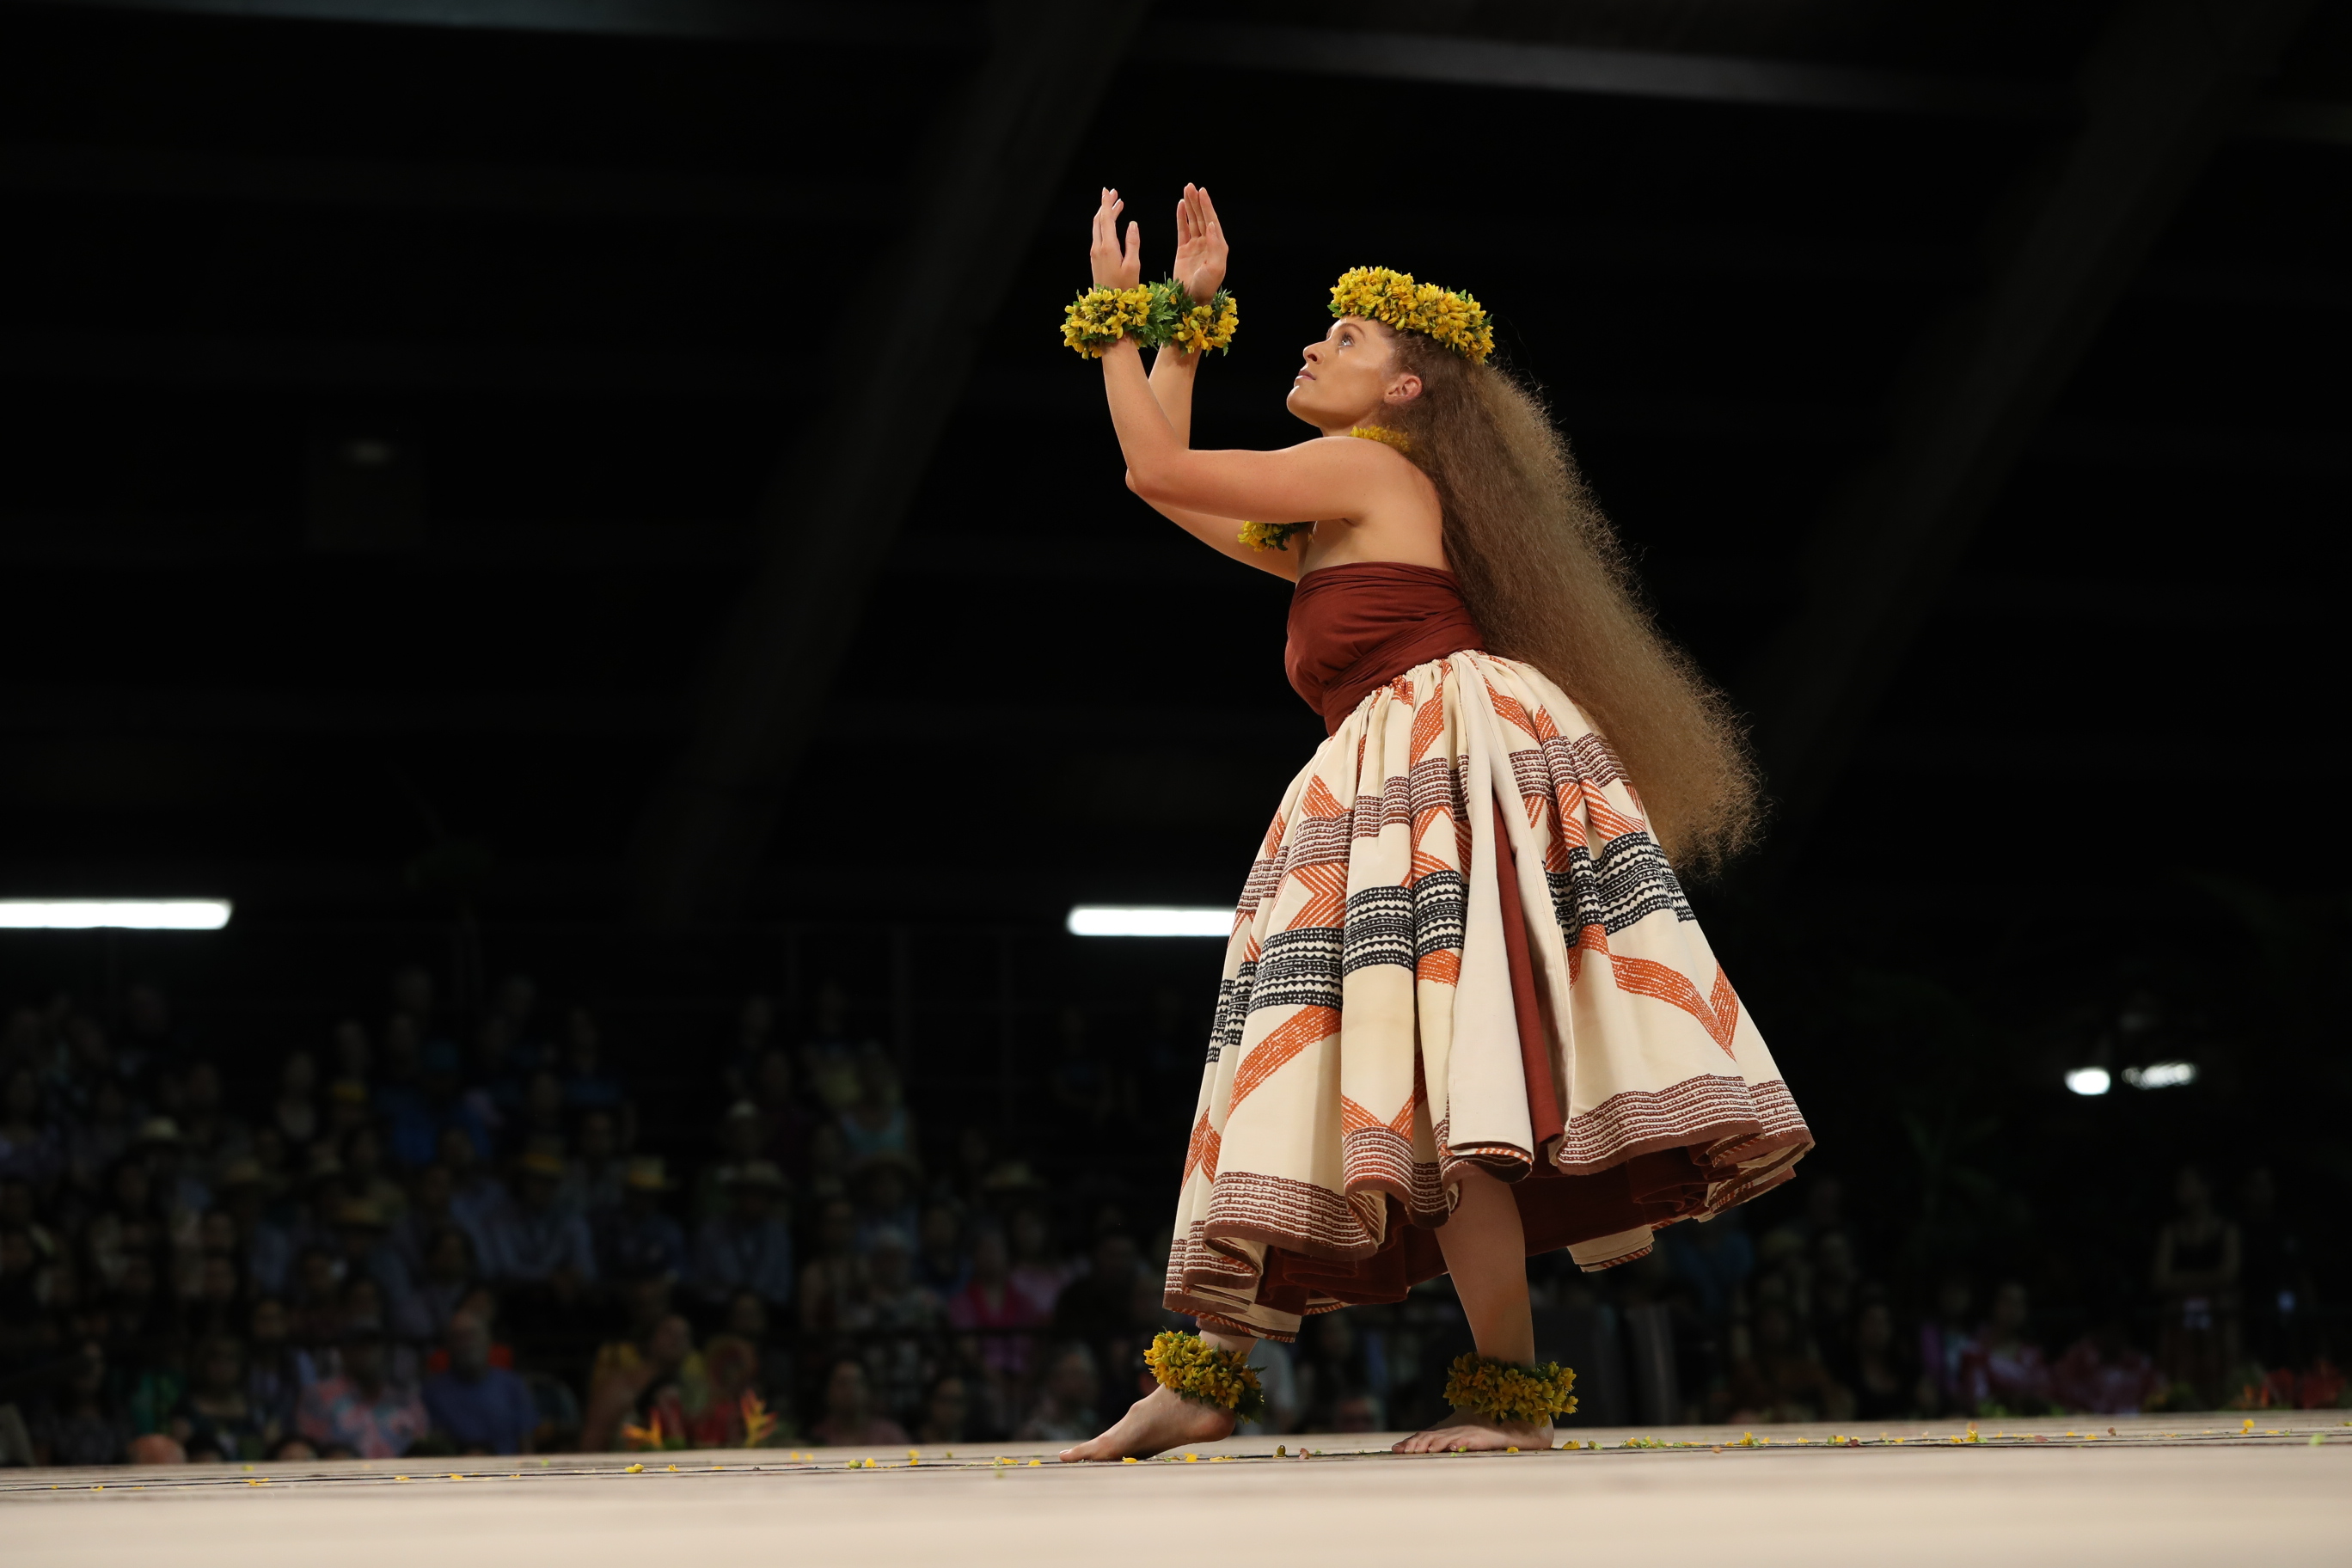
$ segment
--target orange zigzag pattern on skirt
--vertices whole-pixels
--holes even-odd
[[[1396,1275],[1402,1223],[1443,1223],[1442,1186],[1472,1164],[1524,1182],[1514,1189],[1531,1225],[1591,1268],[1641,1255],[1654,1226],[1722,1209],[1783,1178],[1811,1140],[1765,1044],[1705,939],[1618,761],[1572,701],[1531,667],[1470,651],[1414,668],[1367,696],[1285,792],[1237,911],[1180,1194],[1166,1300],[1175,1310],[1286,1338],[1303,1314],[1343,1304],[1353,1279]],[[1523,905],[1505,910],[1494,860],[1510,854]],[[1515,973],[1505,920],[1522,921],[1526,941]],[[1531,1094],[1554,1096],[1552,1115],[1538,1119]],[[1639,1176],[1590,1185],[1621,1165]],[[1520,1027],[1541,1034],[1523,1057]],[[1538,1120],[1564,1131],[1538,1142]]]

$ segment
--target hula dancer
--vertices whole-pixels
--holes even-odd
[[[1811,1138],[1769,1052],[1701,932],[1673,868],[1718,864],[1754,834],[1756,780],[1728,705],[1654,628],[1622,552],[1533,392],[1489,363],[1494,333],[1478,300],[1381,268],[1350,270],[1332,290],[1330,331],[1307,347],[1286,405],[1320,436],[1277,452],[1191,450],[1189,402],[1201,357],[1231,342],[1238,311],[1223,289],[1228,248],[1207,192],[1186,187],[1172,278],[1141,284],[1139,230],[1108,189],[1093,221],[1093,286],[1066,313],[1065,342],[1099,360],[1131,489],[1213,550],[1296,582],[1286,659],[1292,684],[1324,718],[1329,735],[1282,798],[1238,903],[1181,1186],[1164,1300],[1197,1319],[1200,1335],[1162,1335],[1148,1358],[1161,1385],[1066,1460],[1112,1459],[1223,1437],[1257,1396],[1244,1361],[1255,1337],[1291,1340],[1305,1315],[1401,1298],[1419,1279],[1451,1273],[1478,1347],[1452,1369],[1453,1418],[1399,1445],[1405,1451],[1550,1446],[1555,1418],[1573,1409],[1572,1372],[1536,1363],[1524,1258],[1564,1246],[1589,1270],[1643,1257],[1664,1225],[1710,1217],[1788,1177]]]

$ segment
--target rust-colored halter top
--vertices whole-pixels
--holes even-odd
[[[1462,597],[1454,574],[1436,568],[1391,562],[1342,564],[1315,569],[1298,579],[1288,615],[1285,669],[1295,690],[1324,717],[1328,733],[1333,732],[1367,695],[1417,665],[1465,649],[1484,650],[1484,638]]]

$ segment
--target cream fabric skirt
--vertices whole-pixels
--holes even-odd
[[[1612,752],[1563,693],[1530,666],[1470,650],[1416,667],[1364,700],[1290,784],[1247,880],[1230,940],[1178,1205],[1165,1302],[1213,1326],[1289,1339],[1306,1314],[1401,1295],[1444,1268],[1434,1239],[1465,1169],[1477,1167],[1513,1184],[1531,1253],[1566,1245],[1588,1269],[1637,1258],[1662,1225],[1710,1216],[1785,1178],[1811,1139],[1767,1047],[1712,952]]]

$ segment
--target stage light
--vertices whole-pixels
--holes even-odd
[[[2106,1094],[2111,1087],[2111,1076],[2105,1068],[2095,1067],[2086,1067],[2069,1070],[2063,1079],[2067,1088],[2078,1095],[2095,1096]]]
[[[1153,906],[1124,907],[1078,905],[1069,910],[1066,928],[1073,934],[1084,936],[1171,937],[1229,937],[1234,927],[1234,911],[1229,908]]]
[[[2137,1089],[2152,1089],[2187,1085],[2194,1082],[2199,1075],[2194,1063],[2175,1060],[2153,1063],[2144,1067],[2126,1067],[2121,1073],[2125,1082]]]
[[[232,904],[225,900],[0,900],[0,929],[36,929],[218,930],[226,926],[231,915]]]

